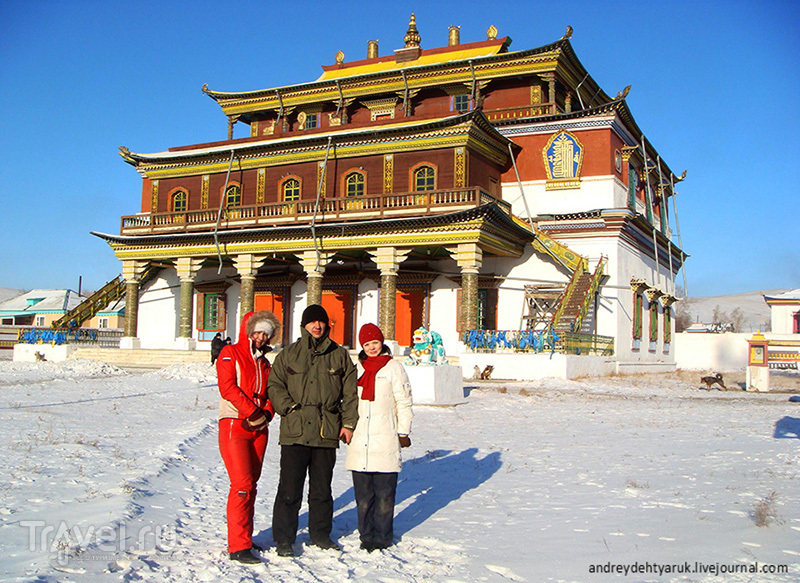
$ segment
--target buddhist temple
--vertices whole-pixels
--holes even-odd
[[[365,41],[363,58],[348,60],[340,50],[315,81],[235,93],[203,86],[204,95],[219,104],[228,138],[146,154],[120,147],[122,158],[142,175],[141,209],[121,218],[120,234],[93,233],[107,242],[121,263],[126,305],[125,347],[206,349],[216,333],[234,337],[242,315],[253,309],[271,309],[283,323],[283,343],[299,337],[299,316],[308,303],[321,303],[331,316],[331,336],[342,345],[355,348],[358,327],[367,322],[377,323],[402,354],[419,326],[439,332],[451,356],[487,349],[486,338],[502,338],[512,352],[526,349],[507,341],[523,332],[549,332],[562,340],[570,335],[606,339],[615,362],[674,366],[673,323],[674,282],[686,256],[674,239],[668,207],[679,180],[638,126],[626,102],[629,87],[611,96],[598,85],[574,53],[569,26],[563,37],[538,48],[513,51],[511,39],[489,26],[484,39],[461,43],[459,27],[450,27],[447,46],[427,49],[424,26],[412,17],[392,49],[381,54],[377,41]],[[236,124],[249,126],[249,137],[233,138]]]

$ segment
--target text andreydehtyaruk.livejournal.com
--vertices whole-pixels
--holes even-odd
[[[609,562],[589,565],[589,574],[616,574],[624,576],[648,574],[660,576],[674,574],[704,574],[720,576],[731,574],[789,574],[789,565],[762,563],[705,563],[697,561],[691,562],[687,561],[682,563],[660,563],[650,562],[616,563]]]

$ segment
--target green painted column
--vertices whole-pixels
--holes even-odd
[[[255,275],[242,275],[241,278],[240,307],[242,316],[250,312],[254,311]]]
[[[457,263],[461,270],[461,307],[459,317],[460,328],[462,332],[476,329],[478,322],[478,277],[482,262],[482,251],[478,245],[473,243],[459,245],[450,251],[454,253]]]
[[[396,340],[396,294],[399,265],[407,256],[411,250],[399,250],[394,247],[384,247],[368,252],[380,270],[381,276],[379,302],[378,324],[382,331],[386,340]]]
[[[181,279],[180,286],[180,296],[179,325],[178,334],[179,338],[192,338],[192,331],[194,295],[194,281],[190,279]]]
[[[321,304],[323,276],[321,272],[311,272],[307,274],[307,305],[316,304]]]
[[[137,336],[138,322],[139,285],[139,280],[126,280],[126,299],[124,337],[134,338]]]
[[[307,288],[306,305],[321,304],[323,281],[323,275],[327,264],[334,254],[332,253],[317,252],[312,249],[303,253],[301,260],[302,266],[307,275]]]
[[[381,273],[381,285],[379,301],[379,326],[386,340],[396,340],[396,288],[397,274],[396,273]]]

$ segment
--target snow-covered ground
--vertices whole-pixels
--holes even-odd
[[[800,580],[800,405],[791,398],[800,391],[800,378],[787,374],[773,378],[773,394],[699,390],[697,374],[619,376],[581,381],[547,380],[531,383],[469,384],[467,403],[454,407],[415,407],[414,429],[398,489],[395,547],[370,554],[359,549],[351,481],[341,453],[334,480],[335,511],[333,536],[344,546],[342,554],[307,547],[307,531],[299,533],[296,558],[278,558],[272,547],[270,516],[277,483],[279,449],[273,440],[268,449],[256,511],[256,541],[266,547],[262,565],[246,566],[228,561],[225,550],[225,500],[228,482],[217,450],[215,421],[218,398],[213,368],[204,364],[176,366],[156,372],[130,373],[86,360],[58,364],[0,362],[0,437],[6,445],[0,452],[0,580],[41,582],[150,581],[335,582],[353,580],[375,583],[415,582],[678,581],[790,582]],[[721,576],[714,572],[733,568],[749,571]],[[784,575],[752,572],[785,568]]]

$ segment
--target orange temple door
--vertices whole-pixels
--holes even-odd
[[[272,312],[278,319],[281,323],[282,330],[284,335],[286,333],[284,320],[284,307],[285,303],[283,294],[275,294],[271,292],[264,293],[256,293],[254,299],[254,310],[256,311],[267,310]]]
[[[424,308],[425,292],[420,290],[397,290],[396,297],[395,328],[395,340],[402,346],[412,346],[413,331],[425,324],[424,319]]]
[[[352,295],[351,291],[331,290],[323,290],[321,302],[329,317],[331,330],[329,335],[335,342],[341,346],[353,346],[352,341],[352,324],[353,320]]]

